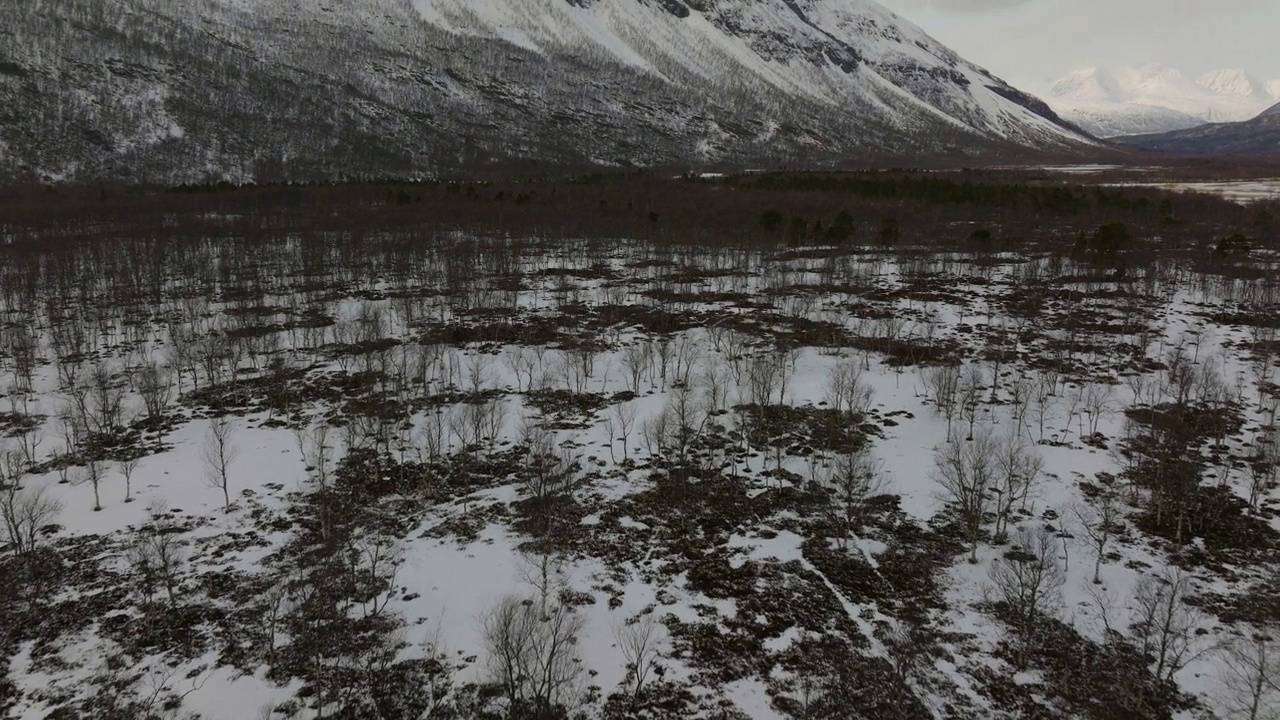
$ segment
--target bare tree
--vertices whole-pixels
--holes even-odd
[[[1057,399],[1055,393],[1057,379],[1046,373],[1041,373],[1031,388],[1031,397],[1035,411],[1038,430],[1038,438],[1039,442],[1044,442],[1047,422],[1052,416]]]
[[[39,456],[38,449],[44,438],[43,432],[41,428],[37,427],[28,431],[20,433],[17,438],[18,449],[21,453],[24,462],[27,467],[33,467],[37,465],[39,460]]]
[[[702,342],[696,337],[688,333],[679,337],[674,345],[672,358],[673,362],[673,383],[680,384],[689,384],[693,377],[693,372],[703,355]]]
[[[1122,515],[1114,492],[1107,488],[1097,496],[1093,505],[1083,503],[1075,505],[1072,510],[1095,556],[1095,564],[1092,583],[1101,584],[1100,570],[1106,555],[1106,548],[1117,529]]]
[[[708,419],[704,402],[700,402],[694,387],[684,383],[677,383],[673,386],[666,409],[674,424],[673,431],[673,438],[676,442],[681,462],[688,460],[690,451],[705,430]]]
[[[959,388],[961,374],[959,365],[945,365],[932,368],[927,371],[925,379],[934,403],[947,420],[947,438],[949,443],[953,436],[952,423],[957,411],[957,396]]]
[[[229,489],[229,475],[230,467],[238,453],[233,441],[233,436],[237,429],[237,424],[229,416],[220,416],[211,420],[210,429],[207,436],[203,452],[206,468],[206,480],[209,485],[222,491],[224,498],[224,513],[230,510]]]
[[[92,368],[89,388],[94,410],[91,416],[95,432],[102,434],[112,434],[124,421],[124,399],[126,392],[124,385],[118,381],[112,369],[105,364],[99,363]]]
[[[555,513],[556,501],[571,496],[577,486],[579,465],[579,460],[569,449],[559,446],[553,433],[530,423],[525,426],[522,432],[521,444],[526,450],[525,466],[518,476],[524,491],[530,498],[533,511],[539,514],[541,535],[545,539],[549,538],[556,520]]]
[[[1065,393],[1063,406],[1065,417],[1061,440],[1062,442],[1066,442],[1070,435],[1070,426],[1072,421],[1077,419],[1079,409],[1084,400],[1086,390],[1084,386],[1072,386]],[[1083,435],[1082,428],[1080,434]]]
[[[661,625],[651,612],[614,627],[615,640],[627,664],[627,680],[631,683],[630,692],[633,708],[641,697],[645,684],[661,656],[659,645]]]
[[[672,430],[673,423],[669,409],[664,406],[661,411],[645,419],[641,424],[641,432],[650,458],[657,458],[671,442]]]
[[[830,496],[830,507],[833,524],[838,527],[841,533],[837,540],[840,547],[846,549],[850,539],[854,538],[864,523],[868,501],[884,492],[885,483],[881,468],[864,446],[835,457],[828,470],[819,474],[819,481]]]
[[[910,684],[930,663],[932,646],[937,643],[926,627],[915,619],[903,619],[896,623],[885,634],[882,639],[887,659],[892,670],[892,680],[890,692],[895,707],[905,707],[911,692]]]
[[[980,365],[970,365],[958,387],[959,407],[961,414],[968,426],[967,442],[974,440],[975,427],[980,414],[983,392],[985,388],[985,378]]]
[[[788,404],[788,389],[797,367],[798,361],[803,353],[803,348],[796,347],[775,350],[776,362],[778,369],[777,377],[779,385],[779,403]]]
[[[991,491],[995,496],[996,525],[995,534],[1001,538],[1007,530],[1015,506],[1024,506],[1043,469],[1043,458],[1037,451],[1025,443],[1014,428],[999,441],[996,459],[997,471]]]
[[[757,353],[746,357],[744,377],[747,384],[747,399],[752,405],[768,406],[772,401],[774,390],[778,385],[784,370],[781,357],[774,353]]]
[[[1163,681],[1172,682],[1175,674],[1198,655],[1196,630],[1201,626],[1202,614],[1187,602],[1193,590],[1190,576],[1175,567],[1156,576],[1148,576],[1141,579],[1135,589],[1131,611],[1130,631],[1140,651],[1152,662],[1154,675]]]
[[[1042,526],[1033,531],[1023,528],[1019,529],[1014,548],[1003,558],[995,560],[990,569],[989,575],[1000,598],[1005,603],[1020,640],[1018,667],[1025,668],[1035,635],[1036,624],[1040,617],[1057,611],[1062,601],[1062,587],[1065,583],[1065,575],[1059,563],[1058,551],[1059,545],[1056,535],[1046,527]]]
[[[1104,418],[1110,415],[1112,408],[1112,400],[1114,393],[1114,386],[1109,384],[1091,382],[1085,384],[1082,390],[1082,397],[1083,411],[1089,422],[1089,435],[1097,435],[1099,422]]]
[[[139,373],[138,390],[147,413],[148,420],[155,420],[163,415],[172,394],[173,384],[169,371],[153,360],[145,363]]]
[[[706,390],[706,410],[708,414],[713,416],[728,407],[729,401],[729,392],[730,372],[710,357],[707,366],[701,376],[703,385]]]
[[[139,464],[140,458],[136,456],[117,462],[117,467],[126,481],[126,496],[124,502],[129,503],[133,501],[131,494],[131,479]]]
[[[330,530],[330,504],[331,468],[333,448],[330,441],[330,426],[322,417],[313,427],[302,426],[295,429],[295,437],[309,478],[315,486],[319,505],[321,532],[322,538],[328,539]],[[430,417],[440,417],[434,412]]]
[[[572,700],[583,670],[575,648],[584,627],[584,619],[563,605],[551,604],[544,609],[533,599],[508,596],[487,613],[482,620],[488,667],[493,681],[504,689],[511,717],[553,717],[554,712]]]
[[[1220,669],[1221,679],[1226,693],[1223,699],[1229,720],[1280,720],[1280,641],[1276,640],[1274,627],[1265,631],[1253,631],[1248,636],[1237,638],[1223,646],[1220,653],[1221,664]]]
[[[483,351],[477,349],[466,356],[465,363],[468,381],[468,390],[473,395],[478,395],[494,383],[497,376],[492,357]]]
[[[531,609],[532,601],[515,596],[507,596],[482,618],[488,669],[492,680],[501,686],[505,692],[510,712],[514,715],[526,700],[532,662],[533,636],[537,630],[537,616]]]
[[[623,457],[625,463],[629,457],[629,437],[635,426],[638,414],[638,406],[633,402],[615,404],[612,408],[612,416],[624,447]]]
[[[941,498],[954,507],[966,538],[970,545],[970,562],[977,563],[976,550],[985,516],[991,508],[990,491],[995,480],[998,468],[997,460],[998,444],[989,429],[984,428],[969,442],[949,442],[935,449],[935,479],[939,484]]]
[[[527,389],[532,390],[534,374],[537,368],[537,359],[531,348],[520,344],[506,353],[506,360],[517,380],[517,391],[522,392]]]
[[[105,474],[103,464],[100,460],[93,459],[85,463],[83,467],[78,469],[72,480],[72,484],[79,485],[88,484],[92,486],[94,495],[94,511],[98,512],[102,510],[100,499],[100,486]]]
[[[0,522],[4,541],[18,557],[34,551],[37,546],[40,531],[52,523],[63,508],[61,503],[46,494],[45,488],[20,488],[16,478],[8,478],[0,487]]]
[[[652,347],[654,352],[654,363],[658,371],[661,383],[661,387],[665,389],[667,381],[674,349],[669,335],[662,335]]]
[[[1250,514],[1256,514],[1261,498],[1275,484],[1277,475],[1280,471],[1280,437],[1273,428],[1257,434],[1254,443],[1255,449],[1249,465],[1248,501]]]
[[[638,395],[640,391],[640,380],[651,367],[653,362],[653,351],[650,344],[638,342],[623,348],[622,353],[622,361],[628,381],[628,388],[633,393]]]
[[[185,550],[162,502],[158,500],[148,508],[150,520],[147,525],[135,531],[127,556],[145,599],[149,603],[158,588],[163,590],[170,606],[176,606],[181,584],[181,576],[186,560]]]
[[[473,452],[479,441],[478,432],[482,429],[483,422],[474,422],[475,418],[481,417],[480,411],[473,408],[473,404],[464,403],[451,408],[445,416],[445,422],[452,436],[456,441],[459,449],[465,452]]]
[[[870,406],[873,391],[861,378],[862,372],[860,364],[855,361],[847,360],[839,363],[832,369],[828,377],[826,399],[830,407],[841,413],[853,416],[865,414]]]
[[[594,360],[587,361],[583,358],[589,357],[594,358],[594,354],[584,354],[577,350],[563,352],[556,366],[556,371],[567,390],[580,394],[585,393],[587,382],[590,377],[589,371],[594,365]]]

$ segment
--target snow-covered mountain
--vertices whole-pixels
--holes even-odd
[[[1121,139],[1126,144],[1149,150],[1189,155],[1222,155],[1280,157],[1280,104],[1276,104],[1253,118],[1238,122],[1208,124],[1173,132],[1135,136]]]
[[[1060,115],[1098,136],[1107,137],[1179,130],[1210,123],[1243,121],[1252,118],[1280,99],[1280,81],[1261,82],[1241,70],[1225,70],[1208,73],[1195,80],[1186,77],[1179,70],[1156,64],[1110,72],[1096,67],[1078,70],[1056,82],[1050,89],[1048,101]]]
[[[1256,79],[1244,71],[1239,69],[1214,71],[1206,74],[1197,79],[1196,84],[1218,96],[1237,97],[1253,99],[1262,98],[1271,98],[1271,94],[1265,83]]]
[[[59,178],[117,177],[159,181],[431,174],[497,165],[613,165],[827,163],[864,155],[975,154],[1081,148],[1091,143],[1041,102],[992,76],[871,0],[331,0],[299,3],[282,0],[49,0],[0,4],[0,28],[12,28],[0,49],[0,174],[28,173]]]

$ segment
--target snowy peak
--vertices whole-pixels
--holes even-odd
[[[1126,68],[1118,72],[1121,84],[1135,92],[1146,92],[1153,93],[1165,91],[1170,88],[1183,87],[1188,83],[1182,72],[1174,68],[1158,63],[1153,63],[1138,67]]]
[[[1050,97],[1080,102],[1120,102],[1123,92],[1114,76],[1098,68],[1084,68],[1074,72],[1054,83],[1050,89]]]
[[[1245,97],[1271,98],[1271,96],[1264,83],[1254,78],[1243,70],[1234,69],[1211,72],[1202,76],[1196,81],[1197,85],[1219,95]]]
[[[1207,123],[1241,121],[1254,117],[1280,99],[1275,93],[1280,90],[1280,80],[1265,84],[1242,70],[1224,70],[1207,73],[1193,81],[1176,68],[1154,62],[1145,66],[1123,68],[1113,71],[1091,68],[1075,71],[1051,86],[1049,103],[1058,113],[1097,135],[1106,137],[1163,132],[1184,129]]]

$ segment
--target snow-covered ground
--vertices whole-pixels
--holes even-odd
[[[487,622],[505,597],[541,598],[582,621],[572,646],[580,671],[563,699],[596,712],[630,682],[621,640],[626,623],[652,613],[662,683],[690,690],[689,717],[727,706],[754,720],[791,717],[800,665],[786,655],[817,635],[842,633],[870,659],[890,657],[885,633],[904,625],[906,596],[859,597],[857,574],[893,570],[909,526],[952,551],[936,576],[943,603],[925,613],[942,649],[913,670],[906,683],[932,717],[958,698],[979,717],[1021,717],[992,698],[989,672],[1007,675],[1068,718],[1073,711],[1035,668],[1015,669],[1002,643],[1012,644],[1013,628],[990,611],[993,568],[1009,550],[984,531],[972,565],[954,523],[953,499],[940,489],[935,449],[968,440],[963,407],[947,419],[929,382],[937,365],[959,360],[964,378],[977,368],[972,426],[995,437],[1010,437],[1043,462],[1012,526],[1054,529],[1064,583],[1044,612],[1094,642],[1107,641],[1103,620],[1126,635],[1136,588],[1173,565],[1177,547],[1139,529],[1140,501],[1126,503],[1095,586],[1094,555],[1081,519],[1090,503],[1081,487],[1122,470],[1127,407],[1152,404],[1151,383],[1165,371],[1155,364],[1179,345],[1244,421],[1227,441],[1224,486],[1246,499],[1252,441],[1276,416],[1267,357],[1250,350],[1264,328],[1210,319],[1217,312],[1245,313],[1247,288],[1158,279],[1149,287],[1055,278],[1045,258],[1007,256],[994,266],[961,256],[935,258],[926,272],[874,255],[788,260],[691,254],[683,268],[635,261],[648,251],[623,243],[589,263],[569,254],[523,259],[520,291],[474,295],[472,305],[409,293],[385,280],[361,279],[369,291],[313,300],[337,322],[317,332],[275,329],[276,349],[233,355],[239,383],[267,375],[265,357],[286,358],[315,389],[334,376],[422,362],[420,381],[379,396],[375,408],[400,398],[413,408],[408,424],[388,444],[391,477],[412,458],[435,473],[442,458],[474,455],[489,462],[530,439],[530,426],[542,425],[576,469],[570,508],[545,522],[559,528],[554,546],[539,534],[525,458],[503,472],[466,466],[447,480],[400,481],[392,492],[367,497],[349,548],[394,547],[376,595],[358,599],[346,611],[398,618],[396,659],[444,657],[457,688],[494,681]],[[136,529],[165,522],[185,543],[178,607],[216,608],[226,618],[263,600],[226,593],[213,580],[287,588],[284,614],[302,612],[293,566],[316,531],[317,463],[293,429],[328,413],[331,483],[375,482],[376,475],[341,475],[344,456],[365,439],[351,430],[356,413],[341,394],[299,392],[282,410],[211,393],[208,370],[173,353],[175,328],[229,329],[241,305],[224,301],[149,319],[138,345],[123,343],[124,317],[109,317],[90,361],[57,357],[46,317],[37,327],[39,363],[26,392],[9,354],[4,369],[12,410],[37,420],[40,430],[12,433],[8,450],[41,438],[19,479],[24,492],[44,491],[62,506],[47,547],[96,547],[78,556],[98,571],[82,583],[72,578],[44,603],[116,592],[100,618],[82,618],[54,637],[55,653],[25,634],[12,650],[7,677],[16,690],[8,716],[32,720],[113,689],[129,697],[177,698],[175,707],[208,720],[242,720],[295,697],[312,678],[270,674],[259,640],[221,637],[186,657],[178,643],[151,655],[109,631],[107,620],[145,612],[128,540]],[[733,409],[756,400],[814,412],[830,408],[837,369],[853,367],[871,402],[841,422],[871,424],[869,462],[901,512],[857,525],[841,539],[805,495],[839,457],[808,436],[779,451],[746,440],[747,411]],[[60,472],[56,460],[74,449],[59,415],[76,400],[58,366],[81,366],[88,387],[95,367],[106,368],[128,415],[143,415],[138,368],[155,358],[174,387],[170,425],[131,444],[145,453],[130,472],[128,500],[122,463],[101,462],[96,490],[83,464]],[[1175,680],[1201,704],[1185,718],[1222,709],[1221,654],[1212,649],[1232,628],[1206,612],[1190,658]],[[432,333],[506,317],[524,329],[550,317],[570,332],[445,344]],[[1271,567],[1189,563],[1194,593],[1244,593]],[[776,608],[737,587],[748,572],[759,596],[796,590],[813,603],[827,630],[775,624],[803,607]],[[219,395],[234,412],[226,507],[211,455]],[[655,316],[637,314],[613,323],[594,319],[624,307],[689,321],[689,328],[662,335],[643,328]],[[534,389],[599,399],[590,410],[541,410]],[[941,362],[910,365],[886,349],[895,341],[917,348],[951,348]],[[699,631],[748,643],[746,627],[760,628],[759,657],[694,639]],[[692,398],[691,444],[654,428]],[[466,436],[466,414],[471,407],[498,408],[487,431]],[[781,362],[763,396],[750,378],[760,358]],[[1273,485],[1259,502],[1261,527],[1279,530]],[[814,344],[807,322],[829,323],[850,339]],[[336,345],[392,337],[399,344],[342,356]],[[706,494],[719,482],[729,486],[722,528]],[[1040,314],[1013,314],[1018,297],[1042,289]],[[268,294],[258,301],[270,326],[289,299]],[[133,680],[111,686],[112,661],[136,663]],[[234,373],[221,369],[214,389],[230,392]],[[686,485],[669,485],[685,465],[698,471]],[[332,707],[295,709],[293,717],[318,717]],[[1110,388],[1090,409],[1085,392]],[[584,353],[573,349],[573,337],[594,341]],[[281,628],[270,650],[294,640]],[[847,556],[854,575],[833,575]],[[1124,319],[1132,329],[1097,329]]]
[[[1179,192],[1216,195],[1241,204],[1247,204],[1274,200],[1280,197],[1280,179],[1261,179],[1245,181],[1198,182],[1149,183],[1121,183],[1117,186],[1126,186],[1151,187]]]

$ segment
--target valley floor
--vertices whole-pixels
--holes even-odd
[[[39,257],[8,276],[3,343],[3,563],[0,716],[15,718],[389,718],[578,717],[633,718],[1240,718],[1259,672],[1272,673],[1280,619],[1275,270],[1233,280],[1155,262],[1119,280],[1061,255],[816,246],[767,251],[630,242],[514,240],[458,234],[426,246],[290,240],[227,248],[214,242],[169,248],[164,255],[70,251]],[[1255,699],[1276,711],[1273,676]]]

